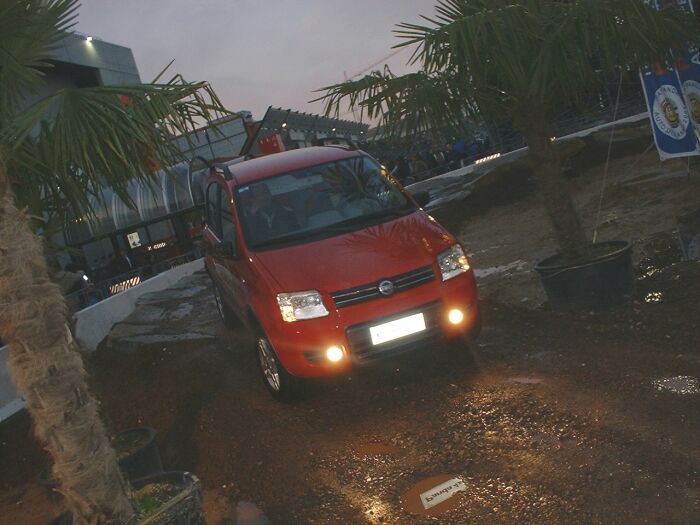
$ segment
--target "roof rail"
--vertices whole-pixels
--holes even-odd
[[[231,172],[228,166],[224,164],[217,164],[210,167],[210,175],[218,174],[223,176],[224,180],[229,181],[234,180],[233,174]]]
[[[333,147],[351,151],[357,150],[359,149],[355,142],[348,139],[342,139],[347,141],[347,144],[320,144],[320,146],[325,147]]]

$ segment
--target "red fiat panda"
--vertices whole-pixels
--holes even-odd
[[[412,197],[370,156],[359,150],[330,146],[294,150],[213,169],[206,192],[206,267],[213,280],[217,307],[224,321],[230,325],[240,321],[255,333],[257,352],[264,383],[276,399],[288,399],[297,392],[303,379],[344,372],[354,365],[388,357],[439,338],[476,337],[480,330],[479,302],[473,273],[460,243],[416,204]]]

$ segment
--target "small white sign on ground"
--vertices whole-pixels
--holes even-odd
[[[450,498],[459,492],[466,490],[466,486],[462,478],[453,478],[426,491],[420,494],[420,498],[424,508],[427,510]]]

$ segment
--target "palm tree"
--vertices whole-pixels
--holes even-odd
[[[323,88],[327,114],[338,114],[343,105],[360,109],[394,135],[404,135],[444,127],[459,130],[467,118],[481,123],[508,120],[526,139],[532,166],[539,180],[546,208],[562,253],[569,260],[581,259],[589,253],[590,245],[561,172],[561,158],[551,139],[555,134],[555,122],[565,109],[583,109],[589,96],[604,79],[632,72],[655,61],[674,61],[674,51],[699,40],[700,28],[697,19],[673,8],[657,13],[639,0],[438,0],[435,17],[423,17],[427,25],[400,23],[396,35],[404,41],[394,47],[416,46],[410,62],[420,67],[418,72],[396,77],[387,67],[360,79]]]
[[[213,91],[205,83],[188,83],[178,76],[167,82],[129,86],[62,89],[27,106],[27,100],[40,92],[52,50],[76,20],[77,0],[0,0],[0,339],[10,346],[9,368],[34,423],[35,433],[53,459],[53,469],[68,507],[78,523],[124,523],[134,515],[127,486],[118,469],[116,457],[99,416],[99,405],[88,390],[83,363],[71,333],[65,300],[50,278],[39,233],[45,227],[46,209],[56,213],[90,213],[90,202],[101,195],[101,186],[108,184],[129,203],[125,187],[130,179],[150,180],[155,165],[168,166],[182,157],[171,136],[193,130],[197,121],[209,120],[222,109]]]

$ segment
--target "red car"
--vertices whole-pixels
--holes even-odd
[[[227,325],[242,323],[256,334],[256,348],[265,385],[276,399],[289,399],[297,393],[304,379],[343,372],[357,365],[426,345],[430,340],[459,337],[475,338],[480,330],[479,300],[473,273],[463,249],[456,239],[419,207],[415,199],[370,156],[359,150],[327,145],[290,151],[213,169],[206,193],[206,267],[213,280],[218,311]]]

